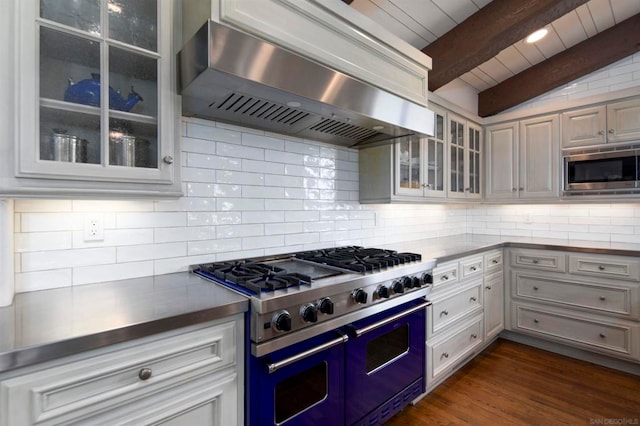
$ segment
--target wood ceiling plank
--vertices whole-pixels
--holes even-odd
[[[568,48],[588,38],[588,36],[580,21],[578,14],[574,11],[559,18],[551,24],[554,29],[562,41],[563,45]]]
[[[500,62],[506,66],[513,75],[517,74],[522,71],[529,67],[531,64],[522,54],[520,51],[513,46],[510,46],[499,53],[496,57]]]
[[[637,13],[640,6],[639,0],[614,0],[609,2],[613,11],[615,22],[621,22],[627,19]]]
[[[588,0],[494,0],[473,15],[426,47],[422,51],[433,59],[433,68],[429,77],[429,89],[434,90],[492,58],[505,48],[517,42],[533,31],[551,22],[582,4]]]
[[[566,49],[563,43],[557,33],[553,27],[549,27],[549,32],[546,37],[539,41],[535,43],[535,46],[541,51],[545,58],[549,58]]]
[[[590,0],[587,5],[592,15],[596,27],[599,33],[600,32],[615,25],[615,21],[609,0]]]
[[[430,0],[423,0],[419,1],[411,0],[393,0],[394,4],[405,12],[409,16],[418,22],[427,29],[439,37],[446,33],[456,26],[456,22]]]
[[[533,44],[529,44],[523,41],[520,41],[513,46],[518,49],[518,50],[529,62],[532,65],[542,62],[545,58],[538,48]]]
[[[466,73],[459,77],[463,81],[468,84],[479,92],[487,89],[491,87],[493,83],[489,83],[485,81],[480,78],[472,71],[467,73]]]
[[[586,4],[575,9],[575,10],[586,33],[588,37],[591,37],[598,33],[590,11]]]
[[[430,0],[442,10],[458,24],[464,21],[470,16],[478,11],[479,7],[474,4],[471,0]]]
[[[515,73],[511,72],[508,68],[495,57],[478,66],[478,68],[484,72],[494,80],[497,82],[503,81],[515,75]]]
[[[491,88],[479,93],[478,114],[482,117],[493,115],[572,81],[580,77],[600,69],[607,65],[640,51],[640,13],[615,26],[608,29],[514,76]]]

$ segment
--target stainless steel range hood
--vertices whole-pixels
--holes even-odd
[[[178,55],[183,115],[209,119],[352,147],[368,143],[414,134],[433,135],[434,114],[426,108],[344,74],[326,67],[275,45],[209,20],[183,48]]]

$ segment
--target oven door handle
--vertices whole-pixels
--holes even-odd
[[[365,334],[376,329],[393,322],[403,317],[423,309],[431,305],[431,301],[426,301],[418,305],[408,309],[404,311],[362,328],[353,330],[357,338]]]
[[[290,357],[277,362],[267,364],[269,374],[273,373],[282,368],[292,364],[301,360],[330,348],[344,343],[348,341],[349,337],[347,335],[343,335],[340,337]]]

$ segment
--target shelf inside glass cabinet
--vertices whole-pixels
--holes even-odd
[[[41,107],[53,109],[70,112],[75,112],[90,115],[94,115],[99,116],[101,111],[99,107],[92,106],[46,98],[41,98],[40,103]],[[109,110],[109,115],[111,118],[120,119],[141,123],[157,125],[157,119],[151,116],[115,110]]]

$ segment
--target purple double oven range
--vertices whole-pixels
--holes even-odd
[[[431,289],[433,260],[425,261],[417,254],[354,246],[308,251],[266,258],[255,258],[193,266],[194,273],[246,295],[250,301],[250,309],[247,315],[246,423],[250,425],[380,425],[425,391],[425,329],[427,296]]]

